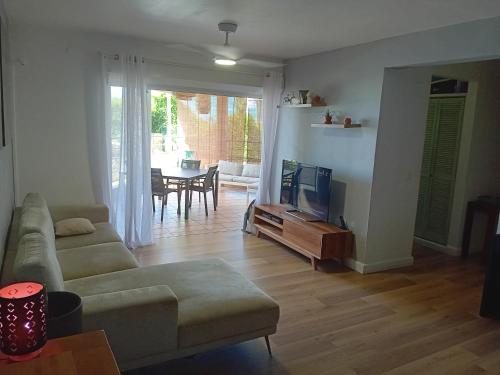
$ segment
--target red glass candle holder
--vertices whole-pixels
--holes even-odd
[[[0,289],[0,350],[9,357],[12,361],[20,361],[30,359],[36,357],[41,351],[47,340],[47,295],[44,285],[36,282],[21,282],[7,285]]]

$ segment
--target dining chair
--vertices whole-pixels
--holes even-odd
[[[186,159],[182,159],[181,164],[181,168],[184,169],[200,169],[201,164],[201,160]],[[199,201],[201,201],[201,194],[199,191]]]
[[[170,183],[168,179],[164,179],[160,168],[151,168],[151,180],[152,194],[153,212],[155,212],[155,195],[161,198],[162,204],[161,217],[161,221],[163,221],[164,212],[164,208],[167,203],[169,193],[177,193],[178,199],[178,203],[177,214],[180,215],[180,210],[181,194],[182,190],[180,185]]]
[[[208,171],[205,177],[200,179],[201,180],[196,180],[191,183],[190,190],[190,196],[189,207],[191,207],[192,201],[192,194],[194,190],[200,193],[203,193],[204,199],[205,210],[206,216],[208,216],[207,193],[211,191],[213,199],[214,211],[216,211],[217,204],[216,203],[215,188],[214,177],[218,167],[216,164],[215,166],[209,167]]]
[[[182,158],[181,164],[181,168],[186,169],[200,169],[201,161],[202,160],[183,159]]]

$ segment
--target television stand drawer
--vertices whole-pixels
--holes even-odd
[[[283,225],[283,234],[285,238],[289,237],[298,239],[301,243],[307,244],[307,248],[309,249],[319,256],[320,256],[321,252],[322,242],[322,234],[316,233],[316,231],[307,230],[309,226],[303,226],[308,222],[300,222],[290,221],[285,219]]]

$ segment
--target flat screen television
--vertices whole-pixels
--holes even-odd
[[[296,210],[312,215],[322,221],[328,222],[330,202],[332,169],[325,168],[291,160],[283,160],[281,184],[281,192],[280,203],[287,205]]]

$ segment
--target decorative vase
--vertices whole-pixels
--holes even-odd
[[[306,99],[306,104],[312,104],[312,96],[310,91],[308,91]]]
[[[309,104],[307,103],[308,99],[308,96],[309,90],[299,90],[299,96],[301,100],[301,104]]]

